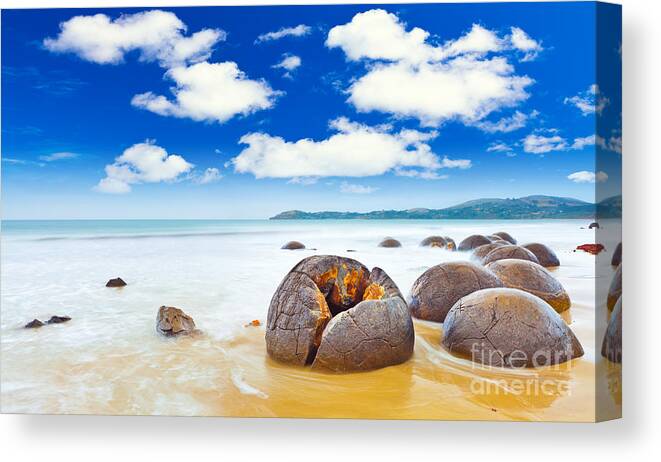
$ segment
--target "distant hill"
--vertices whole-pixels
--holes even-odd
[[[548,219],[589,218],[609,218],[621,216],[621,196],[612,197],[595,204],[571,198],[539,195],[534,195],[520,198],[506,199],[493,198],[472,200],[455,206],[439,209],[416,208],[405,210],[385,210],[362,213],[356,212],[335,212],[331,211],[315,212],[306,212],[298,210],[285,211],[271,218],[273,220],[349,219],[527,219],[544,218]]]

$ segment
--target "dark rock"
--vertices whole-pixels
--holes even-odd
[[[544,300],[559,313],[564,311],[570,308],[571,302],[568,294],[560,282],[556,279],[545,269],[542,266],[530,261],[515,259],[504,259],[490,263],[485,267],[495,274],[501,281],[505,287],[519,289],[532,294]]]
[[[125,281],[118,277],[118,278],[111,279],[106,283],[106,287],[111,287],[113,288],[118,287],[122,287],[127,285]]]
[[[475,362],[493,366],[516,367],[534,367],[561,363],[584,355],[582,347],[574,334],[561,317],[545,302],[539,298],[521,290],[508,288],[496,288],[477,291],[459,300],[449,312],[443,326],[444,333],[442,343],[449,351],[468,358]]]
[[[613,266],[618,266],[622,261],[622,243],[620,242],[617,246],[614,252],[612,257],[611,264]]]
[[[482,260],[485,265],[494,261],[505,259],[516,259],[527,260],[539,264],[538,260],[532,252],[523,247],[515,245],[503,245],[505,246],[498,247],[494,249]]]
[[[194,320],[180,309],[173,307],[161,306],[158,311],[157,318],[157,331],[166,336],[174,336],[190,334],[195,330],[195,325]]]
[[[393,248],[402,247],[401,243],[397,240],[389,237],[384,239],[380,242],[378,246],[380,247],[387,248]]]
[[[498,241],[483,245],[478,247],[473,250],[472,257],[478,261],[482,261],[490,252],[496,248],[501,247],[505,245],[510,245],[506,241],[502,240],[503,241]]]
[[[38,328],[43,326],[45,324],[36,318],[25,325],[24,328]]]
[[[609,311],[612,311],[617,301],[622,295],[622,263],[617,268],[615,273],[611,281],[607,298],[607,307]]]
[[[306,249],[305,245],[298,241],[289,241],[281,247],[281,249],[288,250],[293,250]]]
[[[450,262],[437,265],[424,272],[414,283],[412,287],[409,302],[409,307],[414,317],[430,321],[443,322],[449,310],[460,298],[480,289],[492,287],[502,287],[502,284],[494,274],[482,267],[470,262]]]
[[[71,317],[65,316],[60,316],[54,315],[45,323],[48,324],[57,324],[67,322],[71,320]]]
[[[440,236],[430,236],[421,241],[420,245],[424,247],[433,247],[446,248],[447,244],[447,242],[444,237]]]
[[[622,298],[620,297],[615,305],[606,331],[603,339],[601,352],[602,356],[613,362],[620,363],[622,362]]]
[[[300,261],[285,278],[276,291],[270,304],[266,328],[266,341],[267,351],[272,358],[282,362],[299,365],[312,364],[313,368],[340,372],[363,371],[400,363],[407,360],[413,353],[414,335],[412,320],[399,289],[383,270],[375,268],[370,272],[359,261],[337,256],[313,256]]]
[[[458,250],[461,251],[465,251],[472,250],[482,245],[490,244],[491,240],[485,236],[481,235],[471,235],[463,240],[459,245]]]
[[[542,266],[547,267],[553,267],[560,266],[560,262],[557,256],[552,249],[545,245],[540,243],[530,243],[522,246],[534,254],[537,259]]]
[[[493,234],[496,236],[514,245],[516,245],[517,244],[517,240],[511,236],[511,235],[506,232],[498,232]]]
[[[444,236],[444,238],[446,241],[446,248],[451,251],[455,251],[457,248],[455,241],[450,237],[446,236]]]
[[[597,222],[593,222],[589,225],[588,229],[599,229],[600,227],[600,226]]]
[[[584,244],[577,246],[576,250],[580,250],[584,251],[593,255],[597,255],[604,250],[604,246],[602,244],[596,243],[598,244]]]

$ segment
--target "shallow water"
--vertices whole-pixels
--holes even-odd
[[[613,416],[621,411],[621,388],[618,379],[619,369],[598,354],[606,322],[594,314],[606,309],[602,303],[595,304],[595,279],[609,280],[614,270],[608,265],[595,265],[595,256],[572,250],[579,244],[596,241],[584,220],[488,221],[167,221],[7,222],[2,223],[2,256],[0,402],[3,412],[320,417],[592,421],[595,417],[595,389],[603,391],[602,412]],[[564,316],[583,345],[586,355],[563,365],[532,370],[513,370],[479,367],[448,353],[440,346],[441,325],[415,321],[416,341],[414,357],[404,364],[366,373],[335,375],[281,365],[266,357],[263,327],[244,327],[255,318],[264,323],[270,298],[281,279],[298,260],[313,254],[336,254],[358,259],[369,267],[381,266],[395,281],[405,295],[420,273],[439,262],[469,258],[467,254],[417,246],[424,237],[433,234],[450,235],[458,242],[472,233],[491,233],[505,229],[522,242],[541,241],[554,248],[563,265],[553,272],[571,295],[573,306]],[[155,333],[155,315],[160,305],[178,306],[193,317],[201,333],[190,338],[166,339]],[[35,317],[44,320],[54,314],[72,316],[72,322],[30,330],[21,327]],[[294,238],[317,250],[282,251],[279,246]],[[375,245],[385,236],[393,236],[404,244],[400,249],[381,249]],[[122,289],[104,288],[107,279],[120,276],[130,284]],[[608,261],[615,246],[607,245]]]

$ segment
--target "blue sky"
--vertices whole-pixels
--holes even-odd
[[[600,6],[600,18],[609,26],[600,33],[599,58],[596,62],[596,7],[594,3],[502,4],[191,8],[6,10],[2,12],[2,184],[3,218],[263,218],[287,209],[360,211],[420,207],[439,208],[482,197],[516,197],[533,194],[569,196],[590,201],[620,193],[621,134],[620,39],[619,8]]]

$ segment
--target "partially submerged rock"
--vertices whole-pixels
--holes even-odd
[[[408,302],[412,315],[417,318],[430,321],[443,322],[448,312],[460,298],[480,289],[494,287],[502,287],[502,283],[494,274],[482,267],[470,262],[449,262],[437,265],[424,272],[413,284]]]
[[[380,247],[387,248],[393,248],[402,247],[401,243],[397,240],[393,238],[387,237],[380,242],[378,246]]]
[[[618,363],[622,363],[622,298],[620,297],[615,305],[606,331],[603,339],[601,352],[602,356],[613,362]]]
[[[553,267],[560,266],[560,262],[557,256],[553,250],[547,246],[543,244],[539,243],[530,243],[522,246],[533,253],[538,260],[541,265],[545,267]]]
[[[343,257],[329,255],[309,257],[301,261],[286,276],[274,294],[269,309],[266,327],[266,345],[268,354],[275,360],[296,365],[312,364],[313,368],[339,372],[349,372],[370,370],[404,362],[412,355],[414,342],[413,324],[406,305],[398,288],[383,270],[375,268],[370,271],[358,261]]]
[[[510,243],[515,245],[517,244],[517,240],[510,235],[509,233],[505,232],[498,232],[493,234],[496,236]]]
[[[443,236],[446,241],[446,248],[451,251],[455,251],[457,248],[455,241],[450,237],[446,236]]]
[[[281,249],[286,250],[297,250],[304,249],[306,248],[304,244],[298,241],[289,241],[281,247]]]
[[[195,324],[193,319],[180,309],[175,307],[161,306],[158,311],[157,318],[157,331],[166,336],[174,336],[190,334],[195,331]]]
[[[440,236],[430,236],[421,241],[420,245],[424,247],[433,247],[446,248],[447,244],[447,242],[444,237]]]
[[[618,266],[622,261],[622,244],[620,241],[616,247],[612,257],[611,264],[613,266]]]
[[[459,300],[449,312],[443,326],[444,333],[442,343],[449,351],[485,365],[509,367],[535,367],[561,363],[584,355],[583,349],[575,335],[560,316],[545,302],[539,298],[521,290],[508,288],[495,288],[477,291]]]
[[[490,263],[485,267],[494,273],[501,281],[505,287],[519,289],[532,294],[544,300],[559,313],[564,311],[570,308],[571,302],[568,294],[560,282],[556,279],[545,269],[540,265],[530,261],[514,259],[505,259]]]
[[[539,264],[538,260],[532,252],[525,248],[517,245],[504,245],[494,249],[483,258],[483,264],[487,264],[496,261],[504,259],[518,259],[530,261]]]
[[[54,315],[45,323],[48,324],[58,324],[70,321],[72,317],[66,316],[60,316]]]
[[[593,222],[589,225],[588,229],[599,229],[600,227],[600,226],[597,222]]]
[[[615,273],[611,281],[607,298],[607,307],[610,312],[614,309],[616,303],[622,294],[622,263],[617,268]]]
[[[463,251],[467,251],[472,250],[482,245],[490,244],[492,241],[485,236],[481,235],[472,235],[462,240],[458,247],[458,250]]]
[[[478,247],[473,250],[472,257],[476,260],[480,262],[493,250],[497,248],[509,244],[505,241],[497,241],[489,244],[486,244]]]
[[[510,242],[498,236],[494,235],[487,235],[486,237],[493,243],[499,242],[500,243],[507,244],[511,244]]]
[[[106,287],[113,287],[111,288],[119,287],[123,287],[127,285],[127,284],[124,280],[119,277],[113,279],[111,279],[106,283]]]
[[[43,322],[37,319],[33,319],[33,320],[26,324],[25,324],[24,328],[38,328],[43,326],[44,324]]]

